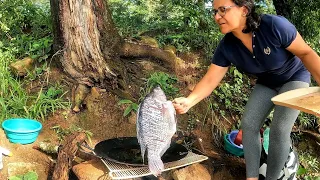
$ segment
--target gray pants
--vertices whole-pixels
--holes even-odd
[[[299,114],[298,110],[291,109],[286,107],[274,105],[271,98],[281,93],[295,89],[308,87],[309,83],[298,81],[292,81],[287,83],[275,90],[259,84],[256,85],[247,102],[241,124],[243,132],[243,139],[244,155],[246,163],[246,169],[247,177],[250,178],[259,177],[259,172],[261,150],[260,129],[263,125],[265,120],[274,107],[274,112],[272,122],[270,128],[269,146],[267,164],[267,169],[266,180],[276,180],[279,176],[281,169],[283,168],[288,156],[291,141],[290,134],[295,121]]]

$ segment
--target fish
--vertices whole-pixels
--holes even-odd
[[[176,131],[176,112],[171,100],[169,102],[164,92],[160,86],[156,86],[149,94],[147,94],[140,104],[137,113],[137,138],[140,146],[143,163],[145,163],[145,155],[147,152],[148,163],[148,167],[151,173],[156,176],[160,175],[164,168],[164,164],[161,158],[162,156],[170,146],[172,137]]]

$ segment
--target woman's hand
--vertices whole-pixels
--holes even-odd
[[[192,106],[192,104],[191,100],[187,99],[189,98],[182,97],[178,97],[180,98],[176,98],[172,101],[173,103],[173,105],[178,115],[179,114],[183,114],[187,112]]]

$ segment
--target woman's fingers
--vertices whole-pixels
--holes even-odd
[[[174,104],[180,104],[184,102],[186,98],[184,97],[178,97],[180,98],[175,98],[173,101]]]
[[[180,97],[173,100],[173,105],[176,110],[177,113],[179,114],[183,114],[187,112],[189,108],[188,107],[188,103],[187,98],[183,97]]]

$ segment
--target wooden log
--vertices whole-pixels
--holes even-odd
[[[211,150],[204,154],[217,163],[219,163],[232,167],[238,167],[245,168],[245,161],[243,157],[239,157],[223,153],[220,154]]]
[[[67,137],[65,142],[61,149],[59,150],[57,162],[55,166],[52,179],[55,180],[68,180],[69,178],[69,171],[72,167],[71,163],[72,163],[73,160],[78,149],[77,143],[78,145],[78,143],[82,144],[86,137],[85,133],[81,132],[77,133],[71,134],[71,135]]]

